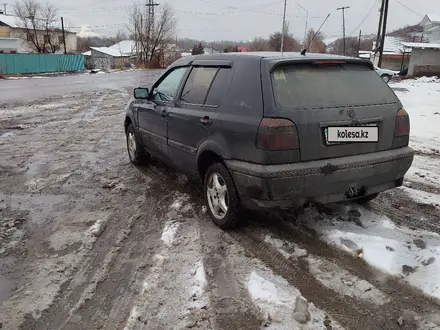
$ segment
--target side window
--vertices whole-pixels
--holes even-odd
[[[212,81],[216,74],[219,68],[199,67],[195,67],[191,72],[190,76],[189,76],[181,95],[181,100],[186,103],[195,104],[204,104],[208,91],[210,88]]]
[[[177,93],[178,88],[182,78],[188,68],[186,67],[179,67],[170,72],[160,84],[153,90],[153,94],[152,98],[154,102],[171,102],[174,98]]]
[[[230,78],[232,73],[232,69],[228,68],[221,68],[217,74],[211,87],[206,100],[205,104],[212,105],[219,105],[225,102],[226,95],[229,88],[230,82]]]

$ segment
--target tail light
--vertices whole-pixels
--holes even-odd
[[[273,151],[286,150],[290,150],[299,149],[299,141],[297,129],[295,124],[291,121],[286,119],[276,118],[263,118],[259,126],[257,138],[257,148],[262,150]]]
[[[407,136],[410,132],[410,123],[409,116],[406,110],[404,109],[400,109],[397,113],[396,122],[395,133],[395,137]]]

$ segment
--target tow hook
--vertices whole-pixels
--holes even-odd
[[[350,187],[346,194],[347,198],[352,198],[358,195],[359,193],[358,189],[353,187]]]

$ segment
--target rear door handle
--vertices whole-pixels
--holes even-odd
[[[200,122],[204,125],[212,125],[213,123],[213,121],[211,120],[209,116],[205,116],[201,118],[200,117]]]

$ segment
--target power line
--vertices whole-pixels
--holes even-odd
[[[377,5],[380,3],[380,0],[376,0],[373,4],[369,11],[368,12],[357,27],[354,29],[353,30],[349,35],[350,36],[360,28],[367,18],[368,18],[375,7]]]
[[[196,0],[198,1],[206,3],[213,4],[224,7],[232,9],[241,10],[249,10],[251,11],[255,9],[260,9],[264,8],[277,4],[281,3],[285,0],[278,0],[274,2],[262,4],[254,6],[246,7],[239,7],[221,3],[215,1],[207,0]]]
[[[299,14],[303,21],[306,22],[305,18],[302,16],[301,12],[301,8],[299,4],[298,4],[296,0],[294,0],[295,3],[298,9]]]
[[[398,3],[410,11],[416,15],[420,17],[423,17],[423,15],[421,15],[413,10],[413,9],[410,8],[406,5],[401,2],[402,1],[396,0],[397,4]]]

